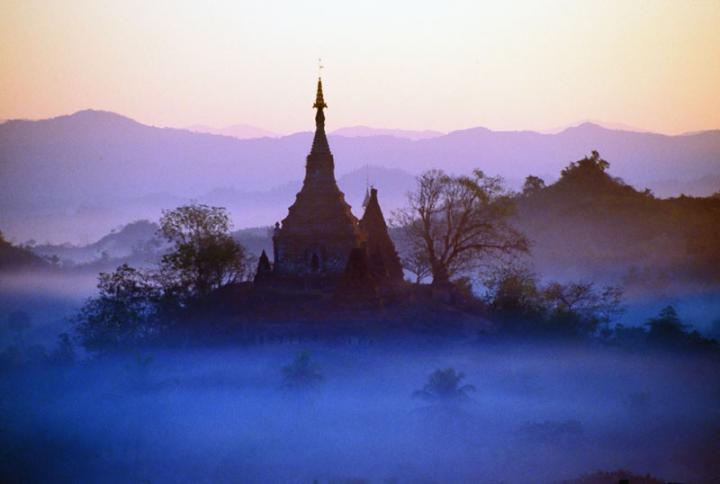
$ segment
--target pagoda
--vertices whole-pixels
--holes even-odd
[[[329,147],[325,131],[325,118],[324,111],[327,107],[323,93],[322,80],[318,78],[316,98],[313,106],[316,110],[315,123],[316,128],[311,150],[306,159],[306,170],[303,185],[288,213],[287,217],[276,228],[273,238],[274,254],[273,274],[283,277],[300,277],[330,280],[335,279],[344,273],[352,249],[361,247],[365,239],[359,229],[359,224],[336,181],[334,173],[334,159]]]
[[[288,213],[287,217],[275,225],[273,237],[273,263],[271,269],[266,256],[261,259],[256,280],[304,290],[311,288],[335,289],[342,280],[342,287],[349,287],[356,283],[382,287],[401,282],[403,278],[402,268],[378,202],[376,188],[370,191],[362,220],[358,222],[337,183],[334,172],[334,160],[325,131],[325,104],[322,81],[319,77],[314,106],[315,111],[315,132],[310,152],[306,158],[305,175],[302,187]]]

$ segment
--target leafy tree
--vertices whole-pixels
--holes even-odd
[[[323,377],[312,360],[309,352],[304,351],[297,354],[292,364],[288,365],[283,368],[283,386],[287,388],[302,389],[315,387],[323,381]]]
[[[653,342],[664,343],[677,343],[686,336],[686,330],[687,326],[681,321],[675,309],[672,305],[668,305],[661,310],[657,317],[649,319],[647,324],[649,328],[649,332],[648,339]]]
[[[167,289],[173,288],[173,292],[192,297],[202,297],[225,285],[243,280],[249,276],[250,269],[244,248],[235,242],[230,233],[231,225],[228,214],[224,208],[197,204],[192,204],[164,212],[160,222],[160,232],[173,246],[173,250],[162,257],[161,270],[164,283]]]
[[[224,208],[194,204],[163,212],[159,232],[171,243],[171,250],[162,257],[159,270],[142,271],[125,264],[112,273],[101,273],[99,277],[99,295],[88,300],[77,317],[77,329],[85,346],[93,350],[133,346],[153,338],[176,321],[191,300],[203,299],[215,290],[248,277],[251,267],[243,247],[235,242],[230,234],[230,220]]]
[[[84,346],[90,350],[103,350],[134,345],[147,341],[157,334],[160,328],[159,308],[162,297],[162,290],[156,280],[146,273],[123,264],[114,273],[100,273],[98,285],[99,295],[89,299],[81,309],[76,318],[78,331]]]
[[[428,380],[421,390],[414,392],[413,396],[427,400],[439,402],[450,402],[469,399],[468,393],[475,391],[475,387],[469,384],[461,385],[461,381],[466,377],[462,372],[456,372],[455,368],[436,369],[428,378]]]
[[[607,327],[611,320],[622,313],[622,288],[609,286],[596,290],[594,283],[580,282],[572,282],[565,285],[555,282],[549,284],[542,292],[552,319],[558,322],[571,322],[580,333],[591,334],[601,327]]]
[[[582,159],[572,163],[561,172],[561,176],[564,177],[583,176],[585,174],[590,174],[593,172],[598,172],[605,173],[608,169],[610,165],[607,161],[601,158],[599,152],[593,149],[590,156],[586,156]]]
[[[545,317],[545,308],[536,275],[524,267],[500,267],[492,273],[484,280],[484,284],[487,289],[486,297],[491,313],[505,325],[515,326],[531,321],[538,321]]]
[[[531,195],[540,191],[546,187],[545,181],[541,178],[536,176],[530,175],[525,180],[522,191],[523,196],[527,196]]]
[[[466,276],[462,276],[452,280],[452,284],[453,284],[458,294],[462,296],[467,301],[475,299],[475,297],[472,279]]]
[[[540,285],[535,274],[523,267],[510,267],[499,269],[484,281],[487,289],[486,299],[491,316],[506,329],[559,335],[576,336],[593,334],[599,329],[609,332],[608,324],[622,312],[622,288],[611,286],[597,288],[593,283],[573,282],[563,284],[556,282]]]
[[[471,271],[478,268],[483,259],[490,255],[504,255],[528,251],[528,243],[524,236],[510,225],[509,218],[513,215],[515,206],[512,198],[504,189],[500,178],[485,176],[481,170],[475,170],[471,176],[450,176],[439,170],[430,170],[419,176],[417,189],[408,196],[409,206],[395,213],[394,223],[402,227],[414,253],[424,253],[429,264],[435,284],[447,284],[452,276]]]

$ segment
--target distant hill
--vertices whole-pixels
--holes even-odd
[[[610,122],[588,119],[560,127],[543,130],[539,132],[550,134],[559,133],[567,129],[579,126],[583,124],[593,124],[609,130],[626,131],[642,133],[646,133],[651,132],[646,129],[628,125],[623,123]]]
[[[274,138],[243,139],[144,125],[117,114],[99,111],[82,111],[71,115],[37,121],[11,120],[0,125],[0,228],[15,239],[92,240],[112,227],[140,218],[157,219],[160,210],[191,199],[199,199],[219,189],[244,194],[233,206],[233,217],[244,226],[268,224],[281,217],[295,194],[291,189],[278,194],[272,203],[254,207],[256,193],[270,193],[303,180],[305,160],[313,135],[309,132]],[[366,164],[406,172],[411,177],[430,167],[461,174],[477,167],[490,174],[504,175],[516,188],[528,173],[543,176],[558,172],[568,163],[596,149],[613,162],[613,172],[635,186],[653,188],[658,196],[679,195],[679,189],[709,189],[706,184],[696,184],[692,181],[720,175],[720,130],[677,136],[613,130],[587,123],[552,135],[526,131],[493,131],[483,128],[473,128],[426,139],[411,140],[392,136],[330,136],[338,177],[363,170]],[[387,200],[390,193],[404,192],[404,187],[381,187],[381,197]],[[312,112],[308,112],[308,128],[313,126]]]
[[[195,125],[187,127],[186,129],[193,132],[228,136],[240,139],[250,139],[267,137],[274,138],[279,137],[280,135],[265,129],[245,124],[238,124],[222,128],[215,128],[204,125]]]
[[[109,258],[136,259],[154,251],[162,246],[162,242],[157,235],[159,227],[157,223],[144,220],[140,220],[128,224],[104,236],[95,242],[85,245],[61,244],[57,245],[49,244],[40,244],[32,247],[33,252],[41,256],[56,256],[62,261],[70,261],[74,264],[84,264],[103,258]]]
[[[335,130],[329,134],[334,135],[348,137],[359,137],[388,136],[412,140],[428,139],[442,136],[447,133],[429,130],[409,130],[395,129],[375,128],[364,126],[354,126],[352,127],[346,127]]]

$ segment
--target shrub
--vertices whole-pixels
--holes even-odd
[[[84,346],[90,350],[102,351],[116,348],[133,346],[149,340],[158,333],[159,325],[158,302],[162,293],[156,282],[146,273],[123,264],[114,273],[101,273],[98,282],[99,295],[88,300],[77,315],[77,330]]]
[[[465,400],[469,399],[468,393],[475,391],[475,387],[469,384],[463,385],[460,384],[465,377],[463,373],[457,372],[454,368],[437,369],[429,375],[428,380],[421,390],[414,392],[413,397],[420,398],[430,401],[441,402],[449,402]]]
[[[522,267],[506,267],[498,270],[484,281],[487,291],[485,298],[492,318],[500,324],[502,329],[529,333],[577,337],[595,334],[599,331],[609,333],[608,327],[611,321],[621,313],[622,290],[618,287],[609,286],[598,288],[593,283],[579,282],[562,283],[554,282],[541,286],[535,274]]]

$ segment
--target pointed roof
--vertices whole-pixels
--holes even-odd
[[[370,229],[379,228],[383,230],[387,230],[387,226],[381,209],[377,197],[378,190],[376,188],[372,187],[369,192],[369,196],[366,203],[364,203],[365,211],[360,223],[366,228]]]
[[[310,155],[325,154],[329,154],[330,150],[325,131],[325,122],[324,109],[328,107],[324,100],[321,78],[318,78],[318,82],[315,103],[313,104],[313,108],[317,109],[315,118],[316,124],[316,129]]]
[[[366,193],[363,200],[362,205],[363,208],[366,209],[370,201],[370,188],[368,187],[366,187]]]
[[[366,242],[371,272],[377,281],[401,282],[403,278],[402,266],[393,242],[389,235],[387,225],[378,201],[377,189],[370,188],[370,197],[363,216],[359,223],[360,228],[367,238]]]
[[[318,78],[317,90],[316,95],[316,99],[313,108],[323,109],[328,107],[324,100],[322,85],[322,81],[321,78]]]
[[[272,273],[272,268],[265,250],[263,250],[261,255],[258,261],[257,270],[256,268],[255,280],[257,281],[262,278],[267,276]]]

